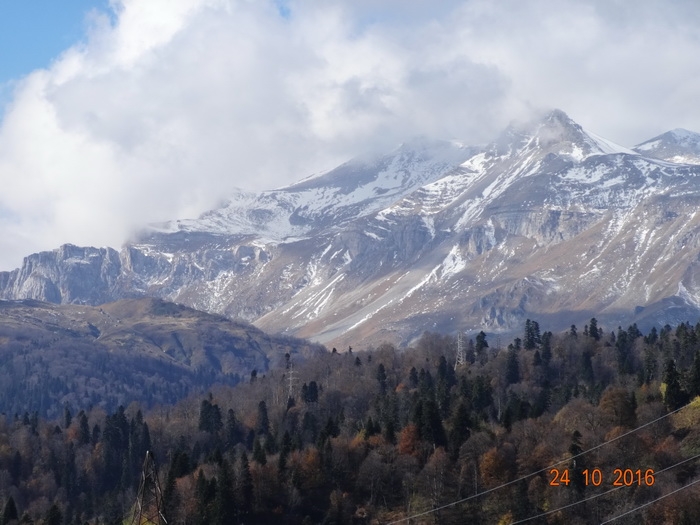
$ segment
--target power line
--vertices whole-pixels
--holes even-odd
[[[523,523],[568,509],[575,506],[609,494],[626,487],[622,485],[578,501],[534,516],[511,523],[510,525],[518,525]],[[664,472],[683,464],[700,458],[700,454],[697,455],[679,462],[654,473],[655,477]]]
[[[549,466],[501,485],[461,499],[423,512],[386,523],[388,525],[393,525],[431,514],[468,501],[491,493],[547,471],[561,464],[570,462],[573,459],[577,458],[630,435],[684,409],[691,405],[686,405],[657,418],[621,435],[606,441],[584,451],[578,454],[559,461]]]
[[[681,491],[687,488],[700,482],[700,478],[688,484],[673,491],[653,500],[624,513],[604,522],[600,523],[603,525],[610,523],[620,518],[635,512],[641,509],[659,501],[665,498]]]

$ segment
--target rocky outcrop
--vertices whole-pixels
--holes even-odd
[[[420,141],[371,161],[352,161],[332,171],[286,188],[256,195],[239,193],[222,207],[194,220],[178,221],[152,228],[120,251],[69,246],[27,257],[21,269],[0,274],[0,299],[32,298],[59,303],[96,304],[125,297],[154,296],[252,322],[268,331],[302,335],[342,347],[353,342],[407,341],[427,329],[519,331],[525,318],[547,318],[552,326],[566,327],[589,320],[592,312],[613,327],[632,321],[664,323],[683,312],[700,312],[700,214],[700,165],[674,163],[644,153],[658,151],[652,143],[632,151],[590,134],[557,110],[529,126],[511,127],[495,142],[480,149]],[[694,152],[691,139],[674,143],[674,154]]]

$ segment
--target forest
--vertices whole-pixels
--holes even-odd
[[[507,344],[482,332],[466,339],[426,332],[411,348],[399,349],[387,344],[376,348],[332,350],[298,364],[290,355],[266,374],[252,374],[236,386],[216,385],[204,394],[192,394],[173,405],[141,406],[137,403],[108,412],[98,406],[82,411],[65,404],[60,418],[47,419],[34,412],[7,414],[0,421],[0,523],[95,524],[127,524],[137,495],[145,453],[151,450],[157,463],[167,523],[189,525],[250,523],[309,524],[504,524],[693,524],[700,523],[700,487],[695,486],[700,452],[700,337],[700,325],[685,323],[643,333],[635,326],[604,330],[593,317],[586,326],[555,334],[541,330],[537,321],[527,319],[521,335]],[[458,347],[466,361],[456,365]]]

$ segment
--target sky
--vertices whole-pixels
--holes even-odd
[[[676,127],[700,131],[700,31],[700,2],[643,0],[465,0],[148,0],[0,1],[0,271],[19,267],[23,256],[67,244],[119,247],[145,224],[179,218],[192,218],[222,203],[235,187],[253,190],[273,189],[331,168],[357,155],[388,150],[418,134],[476,144],[491,140],[508,123],[551,108],[560,108],[589,130],[628,147]]]

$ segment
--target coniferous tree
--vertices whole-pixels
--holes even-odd
[[[552,355],[551,341],[553,334],[549,331],[542,334],[542,360],[544,365],[547,366],[551,363]]]
[[[288,458],[292,450],[292,440],[290,435],[288,431],[285,431],[280,448],[280,452],[278,460],[278,470],[280,477],[284,476],[286,471]]]
[[[448,447],[450,451],[450,455],[453,460],[457,459],[459,455],[459,449],[464,442],[470,437],[470,425],[469,412],[465,403],[461,401],[456,408],[452,420],[452,424],[448,436]]]
[[[256,438],[254,443],[253,450],[253,460],[254,460],[261,465],[265,465],[267,462],[267,458],[265,450],[262,446],[260,442],[259,438]]]
[[[3,510],[2,519],[2,524],[5,525],[10,523],[10,521],[18,519],[18,513],[15,502],[12,496],[10,496],[5,505]]]
[[[240,487],[241,509],[244,515],[252,512],[253,504],[253,480],[247,455],[244,451],[241,456],[241,463],[240,472],[241,480]]]
[[[235,508],[233,494],[233,481],[228,463],[224,460],[219,469],[219,476],[216,488],[216,492],[213,505],[213,523],[216,525],[228,525],[234,523],[236,510]]]
[[[267,435],[269,432],[269,418],[266,404],[264,400],[259,402],[258,406],[257,429],[257,433],[260,435]]]
[[[525,350],[532,350],[536,348],[541,342],[541,338],[539,325],[536,321],[532,321],[529,319],[527,319],[525,324],[524,345]]]
[[[582,436],[578,430],[574,430],[572,437],[572,440],[569,451],[572,456],[572,460],[570,465],[571,475],[571,481],[573,488],[580,494],[584,493],[586,486],[583,472],[585,469],[585,460],[584,456],[578,456],[583,452],[582,441]]]
[[[214,434],[223,428],[221,412],[218,404],[213,404],[208,400],[204,399],[201,404],[198,429],[213,434]]]
[[[90,431],[87,417],[84,411],[81,410],[78,417],[79,425],[79,433],[78,440],[80,444],[88,444],[90,441]]]
[[[415,367],[410,368],[409,377],[409,384],[411,388],[417,388],[417,387],[419,383],[419,379],[417,371]]]
[[[377,381],[379,382],[381,395],[385,395],[387,386],[387,377],[385,368],[383,363],[379,363],[377,370]]]
[[[505,380],[507,385],[511,385],[520,381],[520,372],[519,361],[517,352],[516,347],[510,346],[508,351],[506,363]]]
[[[63,525],[63,516],[58,506],[54,503],[50,508],[47,514],[45,521],[46,525]]]
[[[689,376],[688,381],[688,392],[691,397],[700,396],[700,349],[697,349],[695,352],[693,363],[691,367]]]
[[[676,369],[674,360],[669,358],[666,362],[664,378],[664,382],[666,385],[666,389],[664,397],[664,401],[669,410],[675,410],[688,403],[688,397],[681,387],[680,382],[680,375]]]
[[[593,338],[594,340],[599,341],[600,339],[600,335],[598,327],[596,318],[594,317],[590,319],[589,328],[589,336]]]

